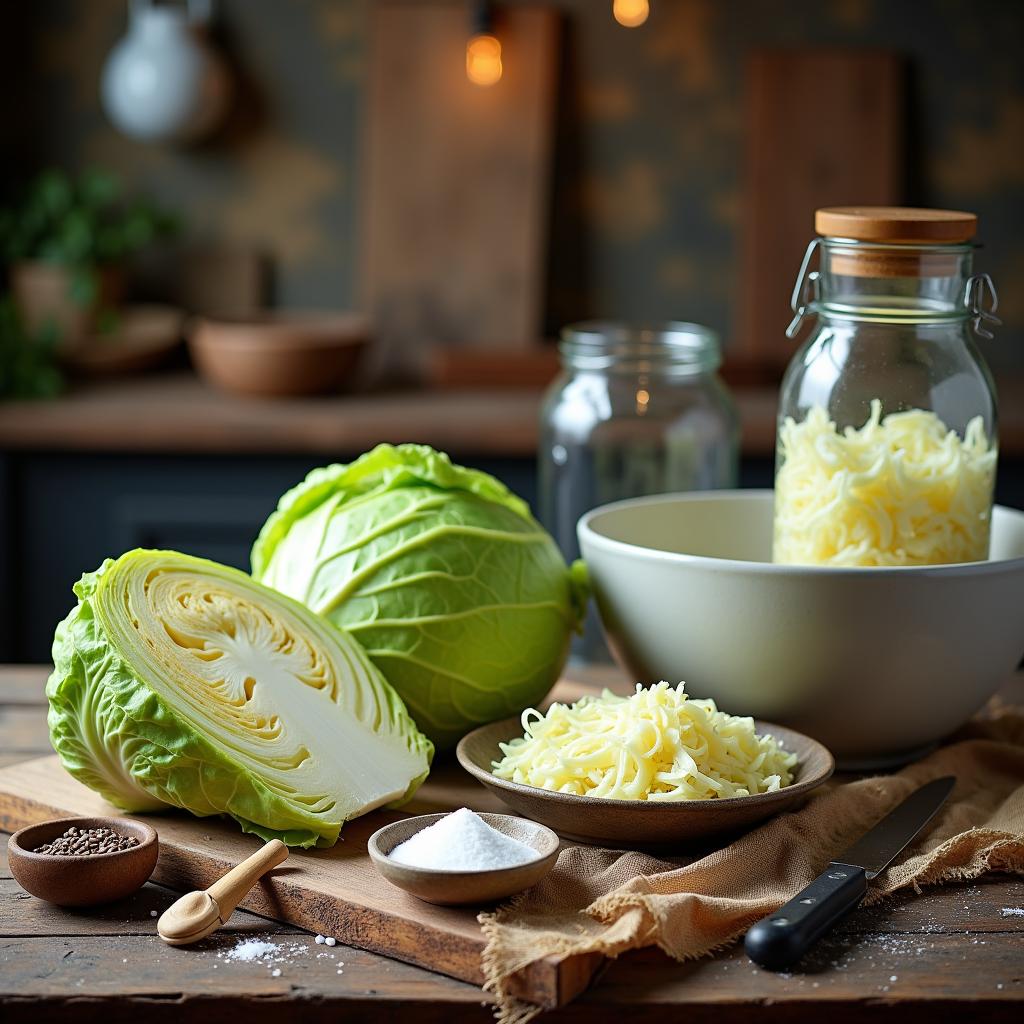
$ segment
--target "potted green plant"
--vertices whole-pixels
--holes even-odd
[[[59,170],[49,170],[36,177],[18,204],[0,211],[0,251],[8,268],[11,292],[28,332],[37,333],[51,324],[59,334],[61,349],[71,350],[100,328],[119,303],[123,292],[125,259],[154,240],[175,230],[175,219],[152,204],[141,200],[125,202],[117,178],[101,171],[87,171],[74,178]]]
[[[27,331],[11,297],[0,295],[0,399],[19,399],[49,398],[58,394],[63,385],[63,377],[56,363],[56,329],[51,325],[34,334]]]

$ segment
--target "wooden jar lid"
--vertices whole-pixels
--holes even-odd
[[[974,214],[958,211],[895,207],[828,207],[817,209],[815,217],[815,229],[819,235],[886,244],[952,244],[966,242],[976,234],[978,218]]]

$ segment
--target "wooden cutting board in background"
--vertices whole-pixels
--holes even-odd
[[[435,813],[467,806],[479,811],[508,811],[499,801],[448,757],[434,767],[428,780],[402,812],[379,810],[347,823],[334,848],[314,851],[293,850],[283,866],[254,887],[240,905],[245,909],[319,933],[333,935],[340,941],[480,985],[484,981],[480,963],[485,941],[475,915],[483,908],[446,908],[424,903],[385,881],[372,865],[366,849],[369,836],[378,828],[407,814]],[[204,888],[259,847],[259,839],[241,834],[235,823],[176,812],[146,818],[159,832],[160,852],[153,880],[182,891]],[[66,773],[55,756],[17,763],[0,771],[0,829],[9,831],[53,817],[117,815],[121,813]],[[563,1005],[584,990],[604,960],[598,955],[552,958],[533,964],[514,980],[516,996],[547,1008]],[[593,688],[563,679],[550,698],[571,702]]]
[[[503,46],[503,77],[491,87],[473,86],[465,75],[465,53],[471,25],[471,4],[426,0],[380,0],[372,6],[364,148],[366,157],[361,224],[363,306],[373,316],[386,363],[422,368],[431,346],[525,348],[538,339],[541,327],[548,195],[553,126],[558,15],[542,7],[499,7],[494,28]]]
[[[897,205],[904,201],[904,67],[900,56],[884,52],[793,51],[757,53],[749,59],[747,79],[745,198],[741,224],[742,258],[739,329],[735,353],[745,361],[785,367],[796,348],[784,333],[791,318],[789,300],[805,248],[814,235],[814,210],[826,205]]]

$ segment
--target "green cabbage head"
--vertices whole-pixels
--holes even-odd
[[[47,684],[51,741],[67,771],[116,805],[132,812],[176,806],[198,815],[230,815],[248,832],[298,846],[332,846],[344,821],[377,807],[408,798],[428,773],[433,746],[416,728],[400,699],[355,642],[295,602],[257,583],[240,571],[174,552],[134,550],[83,576],[75,588],[79,603],[57,627],[53,650],[55,669]]]
[[[303,603],[356,638],[404,700],[418,725],[440,747],[449,746],[474,726],[514,714],[544,698],[564,666],[572,633],[579,625],[586,593],[581,564],[569,570],[551,536],[534,520],[526,504],[490,475],[452,464],[448,457],[424,445],[380,445],[354,462],[317,469],[284,496],[262,530],[252,551],[253,576]]]

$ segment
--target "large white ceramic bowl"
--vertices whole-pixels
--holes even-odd
[[[582,517],[577,530],[608,641],[617,659],[639,682],[685,680],[692,696],[712,697],[725,711],[775,721],[809,734],[831,748],[841,767],[877,767],[909,760],[965,722],[1013,672],[1024,652],[1024,512],[997,506],[993,516],[990,561],[947,566],[870,569],[784,566],[770,563],[774,493],[770,491],[722,491],[634,499],[600,507]]]

